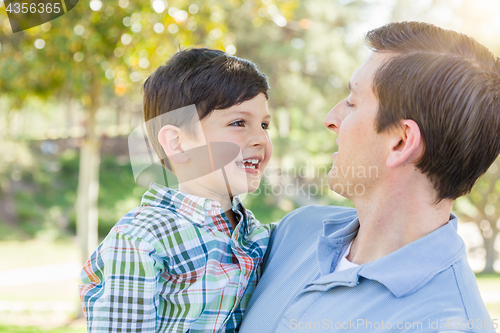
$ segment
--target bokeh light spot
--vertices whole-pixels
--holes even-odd
[[[156,33],[160,33],[164,31],[164,25],[161,23],[156,23],[154,26],[154,30]]]
[[[122,44],[127,45],[131,42],[132,38],[131,37],[128,33],[124,33],[123,35],[122,33],[121,40]]]
[[[273,14],[273,20],[278,26],[282,27],[286,26],[287,22],[286,18],[279,14],[275,14],[274,16]]]
[[[141,58],[139,61],[139,66],[144,69],[147,69],[149,67],[150,63],[148,59],[146,58]]]
[[[134,82],[135,82],[139,81],[140,77],[140,74],[137,72],[132,72],[130,75],[130,80]]]
[[[164,12],[166,8],[165,3],[161,0],[154,0],[153,4],[152,4],[154,11],[158,13],[162,13]]]
[[[141,31],[142,27],[142,25],[138,22],[134,22],[136,23],[132,24],[131,30],[135,33],[139,33]]]
[[[99,11],[102,7],[103,5],[101,1],[99,0],[91,0],[90,3],[90,8],[94,11]]]
[[[193,4],[191,5],[190,5],[188,9],[189,11],[189,13],[194,14],[196,14],[197,13],[199,9],[197,5]]]
[[[168,27],[168,31],[173,34],[177,33],[179,29],[177,25],[172,23],[172,25],[171,23]]]
[[[38,39],[34,42],[34,46],[38,49],[43,49],[45,45],[45,41],[42,39]]]
[[[230,44],[225,47],[226,54],[227,52],[230,55],[234,55],[236,53],[236,49],[234,45]]]
[[[291,41],[291,46],[297,49],[302,49],[305,45],[305,43],[303,39],[299,38],[293,38]]]
[[[84,56],[82,52],[76,52],[73,57],[74,61],[79,62],[81,62],[84,58]]]
[[[85,30],[83,26],[79,24],[74,27],[74,33],[78,35],[82,35],[83,34]]]
[[[132,20],[131,17],[125,17],[123,20],[123,24],[126,26],[130,26],[132,24]]]

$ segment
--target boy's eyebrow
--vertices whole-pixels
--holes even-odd
[[[224,112],[223,110],[224,116],[225,116],[236,113],[252,115],[254,114],[250,111],[241,110],[229,111],[225,110]],[[268,114],[263,118],[271,118],[271,116],[272,115]]]

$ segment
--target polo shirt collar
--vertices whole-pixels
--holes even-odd
[[[349,223],[342,221],[324,221],[325,234],[319,238],[317,255],[321,276],[308,286],[313,289],[321,285],[321,289],[328,289],[339,285],[352,286],[357,284],[360,276],[372,280],[378,281],[386,287],[397,297],[407,296],[417,291],[430,281],[434,276],[448,268],[463,256],[465,245],[456,232],[458,220],[452,213],[448,223],[425,236],[375,261],[339,272],[330,273],[336,265],[344,247],[355,237],[359,228],[359,222],[357,218]],[[332,230],[332,224],[340,224],[341,228],[332,233],[328,234],[328,229]],[[329,251],[328,246],[334,249]]]
[[[149,189],[142,197],[141,206],[148,206],[159,207],[176,211],[176,212],[192,222],[197,224],[202,225],[216,218],[222,219],[223,210],[221,204],[217,201],[209,198],[205,198],[189,194],[183,193],[174,189],[159,185],[155,183],[151,183]],[[236,214],[239,221],[242,216],[246,222],[247,213],[239,197],[235,196],[232,202],[232,209]]]

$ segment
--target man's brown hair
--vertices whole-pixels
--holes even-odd
[[[258,71],[256,65],[250,61],[229,55],[222,51],[205,48],[194,48],[177,52],[169,59],[165,65],[159,67],[148,77],[143,86],[144,95],[143,100],[143,109],[147,132],[151,143],[166,169],[173,170],[158,140],[158,133],[161,128],[168,124],[183,128],[193,137],[195,136],[195,119],[191,119],[190,113],[168,112],[195,104],[200,121],[211,114],[214,110],[225,109],[251,99],[262,93],[269,99],[269,87],[266,76]]]
[[[447,198],[455,199],[470,192],[477,179],[484,174],[500,153],[500,60],[485,47],[473,39],[463,34],[420,22],[402,22],[389,24],[366,33],[366,42],[376,52],[391,52],[395,56],[381,66],[374,76],[373,89],[379,100],[379,109],[375,125],[378,133],[399,127],[401,119],[413,119],[418,125],[425,145],[424,151],[416,165],[431,181],[436,189],[439,201]]]

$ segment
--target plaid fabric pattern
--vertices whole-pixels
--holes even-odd
[[[262,262],[274,224],[263,225],[258,222],[250,211],[245,209],[237,196],[233,201],[233,210],[239,222],[234,232],[218,201],[185,194],[156,184],[151,184],[150,188],[143,196],[141,206],[127,213],[114,227],[85,264],[81,273],[80,297],[86,318],[89,332],[233,332],[238,326],[261,273]]]

